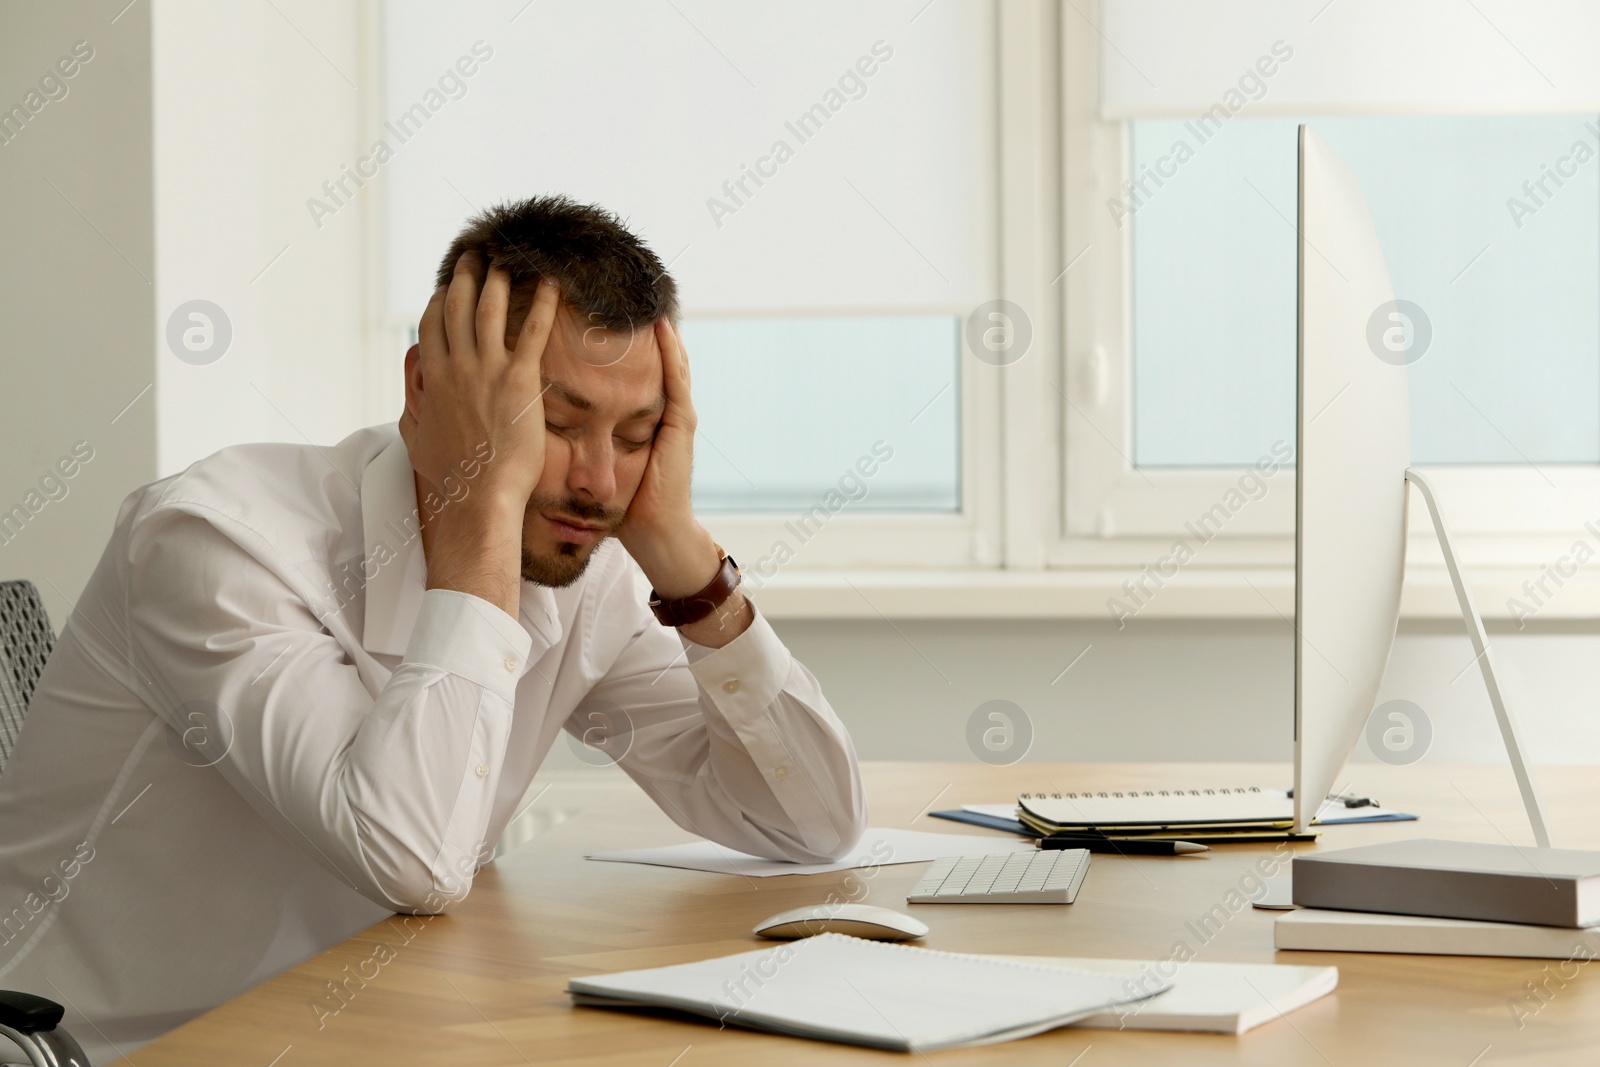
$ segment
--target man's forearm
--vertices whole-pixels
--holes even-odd
[[[427,565],[427,588],[453,590],[476,596],[497,606],[515,619],[519,612],[521,589],[521,564],[524,503],[489,491],[477,492],[439,512],[424,530]]]
[[[640,540],[633,550],[636,559],[658,596],[671,601],[692,596],[710,584],[721,565],[720,555],[711,534],[696,523],[675,533]],[[721,648],[746,630],[753,620],[753,609],[741,591],[737,589],[705,619],[679,627],[679,631],[686,639],[706,647]]]

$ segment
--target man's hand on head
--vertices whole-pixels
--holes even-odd
[[[418,343],[406,356],[406,406],[399,427],[419,480],[451,504],[435,514],[423,517],[429,588],[457,589],[488,600],[514,616],[519,608],[523,512],[542,472],[545,458],[545,433],[540,365],[560,298],[552,278],[543,281],[513,347],[507,347],[506,318],[510,294],[510,275],[500,267],[483,271],[481,256],[468,252],[459,259],[450,284],[436,291],[420,322]],[[464,463],[477,472],[463,496],[450,491],[452,482],[461,483]]]
[[[665,407],[653,441],[646,468],[618,535],[624,546],[639,565],[657,594],[666,599],[679,599],[697,594],[713,580],[722,562],[712,537],[694,518],[691,497],[691,481],[697,417],[692,402],[689,363],[677,325],[664,318],[655,323],[656,340],[661,355]],[[679,628],[687,638],[710,647],[725,645],[749,626],[753,614],[741,591],[736,590],[709,618]]]

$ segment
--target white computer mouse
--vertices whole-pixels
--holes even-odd
[[[797,939],[828,933],[837,933],[880,941],[903,941],[922,937],[929,932],[929,927],[917,919],[892,909],[856,903],[828,903],[792,909],[772,916],[757,925],[753,932],[760,936],[773,939]]]

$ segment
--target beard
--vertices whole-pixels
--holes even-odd
[[[544,513],[579,519],[589,523],[606,525],[606,531],[594,543],[584,544],[558,541],[552,551],[537,554],[528,547],[525,540],[521,553],[521,575],[524,580],[540,585],[557,588],[569,586],[581,577],[594,553],[606,539],[614,535],[625,514],[596,503],[583,501],[575,496],[549,496],[537,494],[530,499],[527,511],[529,522],[540,522]]]
[[[540,585],[557,588],[569,586],[581,577],[600,542],[589,545],[561,543],[553,555],[537,555],[524,546],[521,553],[521,575],[524,580]]]

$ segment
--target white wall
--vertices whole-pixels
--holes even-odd
[[[9,4],[0,9],[0,110],[18,104],[79,40],[93,53],[64,84],[67,95],[44,104],[0,150],[0,481],[0,519],[20,505],[25,517],[0,530],[0,579],[28,577],[40,587],[57,628],[96,563],[123,495],[156,475],[154,390],[145,392],[155,377],[149,4],[134,5],[113,22],[126,0],[77,4]],[[69,479],[41,483],[80,440],[94,456]]]
[[[168,475],[226,445],[243,441],[332,442],[380,418],[366,404],[364,235],[362,211],[349,210],[317,227],[304,202],[360,152],[362,108],[377,76],[363,50],[369,4],[277,0],[272,4],[155,0],[153,18],[159,470]],[[165,325],[173,310],[196,298],[219,305],[232,324],[232,344],[216,361],[199,365],[178,358],[165,342]]]
[[[1110,761],[1287,762],[1292,759],[1292,639],[1285,622],[1134,622],[1120,633],[1104,622],[902,620],[776,621],[775,628],[797,658],[816,675],[865,759],[969,761],[968,721],[988,700],[1010,700],[1025,712],[1035,732],[1031,748],[1013,771],[1019,789],[1068,784],[1030,780],[1029,763]],[[1501,681],[1535,763],[1600,763],[1600,635],[1592,625],[1531,624],[1522,632],[1501,628],[1490,632]],[[1403,624],[1378,700],[1408,699],[1427,715],[1434,735],[1420,762],[1505,764],[1504,749],[1465,632],[1456,624]],[[1359,790],[1362,764],[1374,759],[1364,740],[1358,742],[1346,780]],[[550,767],[583,767],[563,742],[552,751]],[[1059,672],[1092,645],[1063,676]]]
[[[1012,700],[1028,714],[1036,731],[1030,761],[1289,760],[1292,756],[1292,638],[1285,622],[1138,622],[1119,632],[1104,622],[973,622],[896,620],[894,629],[879,621],[797,621],[776,624],[793,653],[817,675],[866,758],[971,760],[965,729],[974,709],[992,699]],[[1502,630],[1490,634],[1503,685],[1536,763],[1600,763],[1600,637],[1594,626],[1529,625],[1526,631]],[[1425,761],[1504,763],[1504,752],[1467,637],[1459,624],[1405,624],[1378,699],[1409,699],[1428,716],[1434,733]],[[1051,682],[1087,646],[1093,646],[1059,681]],[[1372,759],[1363,741],[1354,759]]]

